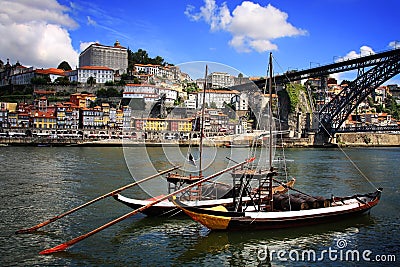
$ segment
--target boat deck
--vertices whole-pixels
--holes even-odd
[[[243,177],[250,176],[255,179],[264,178],[266,177],[269,172],[268,170],[250,169],[239,169],[237,170],[233,170],[235,171],[231,172],[231,176],[234,178],[238,178]]]

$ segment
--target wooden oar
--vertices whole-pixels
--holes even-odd
[[[18,234],[25,233],[29,233],[34,231],[46,225],[72,213],[83,208],[96,202],[100,200],[116,194],[124,190],[137,185],[141,183],[170,172],[178,168],[180,168],[180,166],[175,166],[175,167],[168,169],[147,177],[143,179],[133,183],[124,186],[108,193],[98,197],[92,200],[72,209],[62,214],[56,216],[30,228],[24,229],[19,230],[14,233]]]
[[[82,235],[64,243],[49,249],[44,250],[39,253],[45,255],[57,252],[63,251],[73,245],[111,226],[144,210],[177,194],[187,190],[195,186],[205,182],[211,179],[224,173],[254,160],[256,158],[252,158],[237,164],[231,167],[227,168],[212,175],[202,179],[194,183],[180,189],[162,197],[148,204],[137,209],[107,223],[102,226],[95,229],[88,233]]]

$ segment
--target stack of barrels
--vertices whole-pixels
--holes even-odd
[[[317,196],[313,197],[302,194],[276,194],[273,196],[274,210],[280,210],[284,211],[293,210],[303,210],[319,208],[328,207],[330,206],[330,201],[325,198],[321,196]]]

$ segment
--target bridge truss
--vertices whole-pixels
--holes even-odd
[[[322,130],[326,130],[329,132],[334,132],[339,129],[339,128],[362,101],[366,99],[372,92],[386,81],[400,73],[400,53],[391,53],[375,63],[376,65],[367,71],[366,72],[360,71],[358,77],[337,95],[319,111],[321,126]]]
[[[388,51],[348,60],[340,61],[335,63],[299,71],[294,71],[288,72],[283,75],[274,76],[274,82],[277,84],[285,84],[293,81],[314,78],[325,77],[330,74],[343,72],[353,70],[358,70],[358,77],[353,81],[334,98],[328,103],[320,109],[319,113],[320,127],[320,131],[330,134],[336,132],[356,107],[372,93],[377,88],[385,82],[400,73],[400,49],[394,49]],[[259,88],[265,88],[266,79],[255,82]]]

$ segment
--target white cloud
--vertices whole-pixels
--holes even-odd
[[[400,42],[398,41],[394,41],[390,42],[388,46],[393,49],[396,49],[400,48]]]
[[[336,62],[352,59],[365,56],[371,55],[375,54],[374,50],[371,47],[367,46],[361,46],[360,48],[360,52],[358,53],[354,50],[349,52],[344,56],[337,59]]]
[[[87,25],[91,25],[96,26],[97,24],[98,23],[89,16],[87,16]]]
[[[376,52],[370,47],[365,45],[360,47],[359,52],[355,51],[355,50],[348,52],[345,56],[337,58],[334,62],[338,62],[357,58],[376,54]],[[329,76],[336,78],[338,81],[346,79],[347,80],[354,80],[357,76],[357,71],[353,70],[354,71],[349,71],[344,73],[340,73],[332,74]],[[388,44],[388,46],[394,49],[400,48],[400,43],[396,41],[393,41]],[[396,83],[394,78],[390,80],[385,82],[384,84],[391,84]]]
[[[288,14],[279,10],[271,5],[264,6],[248,1],[243,2],[233,10],[232,15],[225,2],[220,6],[216,5],[215,0],[204,0],[205,5],[200,8],[200,12],[194,13],[195,6],[187,6],[185,13],[191,20],[196,21],[203,20],[210,25],[211,31],[222,30],[232,33],[232,38],[228,43],[240,52],[252,52],[250,51],[264,52],[270,50],[276,50],[279,48],[272,41],[279,38],[303,35],[307,33],[305,30],[298,29],[288,22]]]
[[[57,67],[59,63],[65,60],[73,67],[77,65],[78,61],[78,52],[73,49],[71,39],[68,31],[77,27],[77,23],[67,14],[68,8],[59,4],[56,0],[32,0],[28,1],[20,0],[3,0],[1,4],[0,15],[0,48],[0,53],[3,57],[10,58],[11,64],[18,60],[22,64],[27,66],[46,67]]]
[[[92,44],[97,43],[99,43],[99,41],[95,41],[97,42],[80,42],[80,52],[84,51],[84,50]]]

